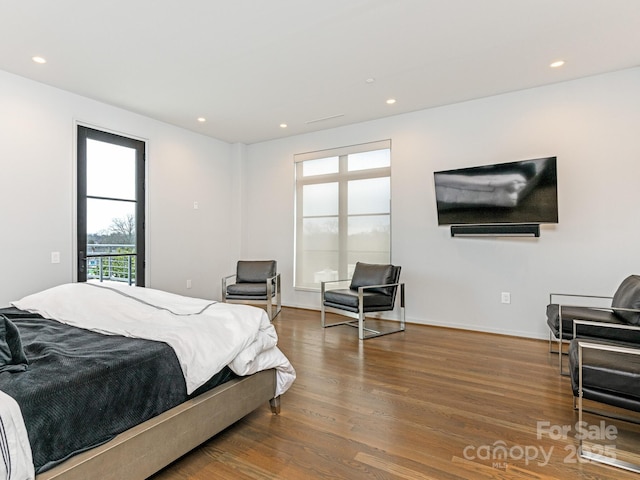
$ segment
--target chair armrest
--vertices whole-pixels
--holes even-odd
[[[228,280],[232,278],[236,277],[236,274],[234,274],[223,277],[221,282],[222,284],[221,293],[222,291],[222,301],[225,302],[226,300],[227,290]]]
[[[225,287],[229,282],[227,281],[232,278],[236,277],[236,274],[231,274],[233,275],[229,275],[222,278],[222,282]]]
[[[349,279],[338,279],[340,280],[323,281],[322,280],[321,285],[331,283],[346,282],[351,280]]]
[[[631,346],[621,345],[613,343],[596,343],[596,342],[581,340],[583,341],[578,341],[578,395],[581,401],[582,397],[583,385],[583,373],[584,361],[583,350],[596,350],[627,355],[640,355],[640,348],[635,348]]]
[[[585,309],[605,311],[611,311],[613,307],[604,307],[588,306],[576,304],[558,304],[558,326],[559,324],[558,333],[559,337],[562,342],[563,336],[563,329],[561,326],[563,323],[563,308],[570,308],[577,307]],[[575,339],[576,331],[576,326],[575,322],[579,320],[574,318],[572,319],[573,325],[573,334]],[[590,322],[587,324],[601,324],[605,322],[596,322],[584,320],[580,320],[583,322]],[[610,297],[590,296],[586,296],[586,298],[608,298]],[[573,295],[580,298],[584,296],[578,295]],[[555,293],[550,295],[556,295]]]
[[[280,278],[280,273],[275,273],[277,274],[271,277],[268,277],[266,280],[267,283],[272,282],[278,281]]]
[[[579,341],[578,345],[580,349],[589,349],[629,354],[640,355],[640,348],[635,348],[628,346],[618,345],[610,343],[597,343],[586,341]],[[581,355],[579,355],[580,360],[579,364],[582,368]]]
[[[404,308],[405,282],[395,282],[397,283],[374,285],[370,285],[358,287],[358,301],[360,308],[362,308],[363,302],[363,294],[366,289],[386,287],[400,287],[400,299],[401,307]]]
[[[559,304],[559,312],[563,308],[574,307],[578,307],[588,309],[604,311],[619,312],[623,312],[640,313],[640,309],[635,309],[620,307],[595,307],[589,306],[571,305],[567,305]]]
[[[329,284],[334,283],[347,282],[351,280],[349,279],[341,279],[337,280],[325,281],[320,282],[321,284],[321,301],[324,301],[324,292],[327,290],[326,285]]]
[[[390,287],[400,287],[401,293],[401,301],[404,305],[404,294],[405,282],[395,282],[397,283],[386,284],[374,285],[370,285],[358,287],[358,292],[359,302],[361,304],[364,290],[373,288]]]
[[[389,284],[370,285],[359,287],[358,288],[359,293],[361,290],[363,291],[367,289],[378,288],[387,287],[391,287],[404,285],[404,283],[393,283]]]
[[[275,284],[277,294],[280,290],[280,273],[276,273],[276,275],[269,277],[265,280],[266,284],[267,292],[267,297],[270,298],[273,294],[273,285]]]
[[[575,304],[558,304],[559,315],[563,314],[562,313],[562,309],[567,308],[580,308],[590,310],[610,311],[614,310],[614,308],[610,306],[605,307],[605,306],[599,307],[601,306],[590,306]]]
[[[621,307],[608,307],[607,309],[612,311],[615,312],[619,311],[621,312],[625,312],[640,313],[640,309],[633,309]],[[606,308],[601,308],[604,309]]]
[[[549,303],[553,304],[554,303],[561,303],[557,301],[554,301],[554,297],[567,297],[587,299],[606,299],[611,300],[614,298],[611,296],[589,295],[578,294],[556,293],[549,293]],[[585,306],[583,305],[570,305],[573,306]],[[596,308],[598,307],[593,307]]]
[[[587,325],[620,330],[636,331],[640,331],[640,326],[624,324],[618,324],[603,322],[599,322],[587,320],[573,319],[573,338],[577,338],[578,330],[578,325]],[[627,311],[640,312],[640,310],[624,309],[620,309]],[[612,308],[609,310],[617,310]]]

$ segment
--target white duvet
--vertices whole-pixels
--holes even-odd
[[[0,393],[0,478],[10,480],[33,480],[35,477],[31,448],[29,444],[27,433],[20,408],[16,401],[10,396],[1,391]]]
[[[208,300],[186,297],[148,288],[84,283],[72,283],[58,286],[23,298],[12,303],[15,307],[70,325],[105,334],[113,334],[165,342],[173,348],[180,363],[189,395],[227,364],[238,375],[246,375],[274,367],[277,372],[276,396],[284,393],[295,380],[295,371],[288,360],[277,347],[277,335],[264,310],[252,306],[221,303]]]

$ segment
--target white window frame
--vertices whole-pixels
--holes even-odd
[[[347,262],[348,251],[347,246],[348,232],[347,223],[348,225],[347,185],[349,181],[377,178],[388,178],[391,182],[391,164],[387,167],[379,167],[352,171],[348,171],[347,161],[348,155],[358,153],[388,149],[391,157],[391,140],[382,140],[375,142],[299,154],[294,155],[296,177],[295,202],[295,237],[294,260],[294,288],[298,290],[319,291],[320,283],[313,287],[298,284],[302,267],[299,263],[299,257],[302,253],[301,244],[303,233],[303,187],[307,185],[330,183],[338,183],[340,192],[338,212],[339,246],[338,279],[350,279]],[[339,157],[339,172],[305,177],[301,175],[302,165],[305,161],[322,159],[332,157]],[[391,236],[393,232],[389,231],[389,243],[388,262],[391,263]],[[391,205],[389,205],[389,211],[380,214],[389,215],[389,223],[391,227]]]

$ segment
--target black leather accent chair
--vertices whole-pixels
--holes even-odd
[[[569,347],[569,366],[574,402],[578,411],[578,425],[584,425],[583,416],[585,412],[603,415],[612,418],[639,423],[640,417],[623,415],[610,409],[604,410],[593,410],[583,405],[583,399],[614,407],[640,413],[640,344],[635,343],[595,341],[578,337],[571,340]],[[609,453],[600,445],[584,448],[584,435],[579,437],[578,455],[584,458],[640,473],[640,465],[624,460],[619,449]],[[611,325],[610,330],[640,331],[640,327]]]
[[[226,303],[261,304],[265,304],[267,313],[271,321],[281,310],[281,286],[280,275],[277,271],[277,262],[273,260],[259,260],[253,261],[241,260],[237,262],[236,273],[222,278],[222,301]],[[234,277],[235,281],[231,283]]]
[[[566,374],[563,370],[563,346],[575,337],[576,321],[580,326],[580,336],[597,339],[638,342],[640,346],[640,333],[626,329],[609,329],[608,325],[640,325],[640,275],[630,275],[622,281],[613,296],[605,296],[550,293],[550,302],[546,307],[547,324],[550,330],[549,339],[550,352],[559,354],[559,365],[561,373]],[[589,302],[602,302],[610,299],[610,306],[583,306]],[[571,299],[569,304],[558,303],[556,299]],[[554,352],[551,347],[554,340],[557,341],[558,349]]]
[[[388,264],[369,264],[357,261],[349,288],[345,289],[327,289],[328,284],[349,281],[347,280],[336,280],[321,283],[321,324],[323,328],[341,325],[346,325],[358,328],[359,339],[363,340],[369,338],[404,331],[405,327],[405,284],[399,282],[401,267]],[[395,300],[398,289],[400,292],[400,312],[399,327],[382,331],[365,327],[365,318],[367,313],[390,311],[395,310]],[[348,316],[355,319],[330,324],[326,323],[326,310]]]

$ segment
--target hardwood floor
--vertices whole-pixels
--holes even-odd
[[[557,355],[550,355],[545,341],[409,324],[405,332],[359,342],[356,329],[344,326],[321,329],[319,312],[284,308],[274,322],[280,338],[279,345],[297,370],[297,381],[283,397],[281,414],[273,417],[267,404],[156,475],[152,480],[205,479],[505,479],[637,479],[638,475],[616,468],[585,462],[576,457],[576,434],[587,431],[577,427],[577,413],[573,410],[570,380],[557,374]],[[606,418],[606,426],[618,428],[619,437],[604,441],[615,449],[624,443],[623,436],[631,438],[631,450],[640,446],[637,431],[623,431],[624,425]],[[589,431],[594,435],[604,431],[601,417],[587,417]],[[569,429],[563,436],[561,428]]]

